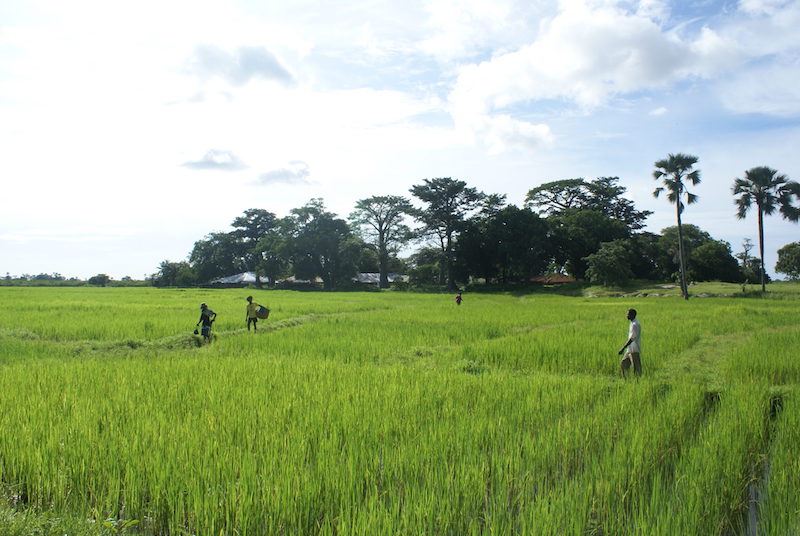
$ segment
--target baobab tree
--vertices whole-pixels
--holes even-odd
[[[390,195],[384,196],[374,196],[357,201],[354,212],[350,215],[351,222],[363,230],[367,240],[371,242],[378,252],[379,270],[379,288],[389,288],[388,272],[389,258],[394,249],[408,239],[410,232],[408,226],[403,223],[404,217],[412,213],[413,209],[409,201],[405,197]]]

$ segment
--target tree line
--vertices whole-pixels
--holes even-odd
[[[637,210],[617,177],[579,178],[549,182],[528,191],[522,208],[506,202],[505,194],[486,194],[455,178],[431,178],[409,188],[410,197],[393,195],[373,196],[358,200],[347,220],[329,211],[319,197],[281,217],[264,209],[250,208],[232,222],[231,232],[212,232],[196,242],[186,261],[163,261],[151,279],[155,286],[191,286],[245,271],[254,272],[271,285],[290,276],[305,280],[320,278],[326,290],[347,286],[357,272],[379,272],[379,287],[388,288],[390,272],[409,274],[413,285],[455,288],[471,281],[502,284],[527,281],[546,273],[558,273],[607,285],[623,284],[631,279],[674,280],[680,284],[684,297],[688,297],[688,281],[714,280],[759,283],[764,287],[768,278],[764,269],[764,217],[777,211],[786,219],[797,222],[800,210],[794,203],[800,198],[800,184],[768,167],[751,168],[731,186],[738,217],[745,218],[751,209],[758,215],[759,257],[750,254],[754,246],[748,239],[735,257],[729,243],[715,239],[698,227],[682,221],[684,210],[699,199],[687,189],[700,183],[700,171],[694,168],[699,158],[679,153],[655,162],[653,176],[661,184],[653,192],[675,206],[676,224],[656,234],[642,231],[651,212]],[[792,243],[781,249],[777,270],[792,277],[800,276],[800,243]],[[402,251],[414,252],[401,258]]]

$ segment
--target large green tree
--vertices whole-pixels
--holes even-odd
[[[616,241],[602,243],[598,251],[584,258],[587,264],[586,276],[589,281],[599,283],[605,286],[622,285],[628,282],[635,275],[630,267],[632,263],[629,240],[614,240]]]
[[[464,277],[477,276],[490,280],[495,278],[504,284],[511,280],[523,280],[543,272],[550,259],[547,222],[529,209],[510,205],[481,217],[473,218],[460,235],[456,244],[457,263]]]
[[[453,244],[458,232],[462,229],[466,218],[481,206],[486,195],[474,188],[466,186],[466,182],[450,178],[434,178],[424,179],[423,184],[411,186],[410,193],[424,204],[424,208],[413,211],[415,218],[422,223],[422,233],[436,238],[441,252],[439,263],[440,275],[440,284],[446,284],[449,289],[455,289],[453,274]]]
[[[219,232],[214,232],[209,234],[203,239],[196,241],[190,254],[189,261],[197,276],[199,283],[204,284],[216,278],[223,277],[238,273],[246,268],[242,255],[242,249],[236,238],[229,233]]]
[[[598,211],[607,216],[624,222],[632,232],[644,228],[644,221],[653,212],[636,210],[633,202],[623,196],[627,189],[619,184],[619,177],[601,177],[586,183],[586,201],[583,208]]]
[[[590,182],[582,178],[562,180],[545,183],[529,191],[526,197],[526,205],[542,214],[557,215],[568,211],[591,210],[599,212],[608,217],[623,221],[632,232],[644,228],[644,220],[652,213],[648,211],[636,211],[633,201],[623,197],[627,189],[619,184],[619,177],[600,177]]]
[[[738,263],[732,254],[730,246],[726,241],[710,240],[693,250],[688,257],[689,272],[694,280],[701,281],[709,281],[740,282],[743,276]]]
[[[196,282],[196,274],[187,261],[173,262],[166,260],[159,265],[159,270],[152,278],[152,285],[158,287],[185,287],[194,285]]]
[[[761,284],[763,293],[766,289],[764,258],[764,241],[763,216],[773,214],[777,209],[786,220],[797,222],[800,217],[800,207],[794,206],[794,202],[800,197],[800,183],[788,179],[786,175],[780,174],[775,170],[765,166],[759,166],[746,171],[744,178],[738,178],[734,180],[733,192],[737,209],[737,217],[741,219],[745,218],[749,210],[755,205],[758,218],[759,248],[761,263]]]
[[[318,276],[322,278],[326,290],[332,290],[338,283],[355,275],[364,244],[358,237],[354,236],[347,222],[326,210],[321,199],[313,199],[303,207],[292,210],[286,229],[289,236],[285,244],[292,261],[292,266],[297,276],[306,279],[311,279]]]
[[[291,246],[292,240],[292,233],[295,228],[295,222],[290,217],[276,219],[274,226],[261,237],[254,248],[259,260],[259,271],[265,275],[270,285],[274,286],[278,279],[290,275],[292,256]]]
[[[700,172],[692,167],[699,161],[697,156],[678,153],[676,154],[669,154],[667,158],[658,161],[654,164],[657,169],[653,173],[654,179],[662,181],[663,186],[657,188],[653,193],[654,197],[658,198],[662,192],[666,191],[667,199],[676,206],[676,213],[678,233],[678,250],[681,288],[684,299],[689,298],[686,276],[686,257],[684,249],[682,231],[682,214],[685,208],[684,197],[686,201],[686,205],[696,203],[699,197],[689,192],[686,183],[696,185],[700,183]]]
[[[610,242],[629,237],[629,231],[624,222],[608,217],[601,213],[593,210],[582,210],[578,211],[568,211],[560,215],[547,218],[550,229],[550,235],[554,248],[554,259],[557,264],[561,264],[568,273],[577,279],[583,279],[588,266],[586,258],[599,250],[603,242]]]
[[[527,205],[543,214],[555,214],[571,209],[583,209],[587,200],[586,181],[582,178],[548,181],[528,191],[525,201]]]
[[[778,260],[774,270],[780,273],[784,273],[792,279],[800,279],[800,242],[794,242],[786,245],[778,250]]]
[[[232,223],[233,230],[230,234],[237,242],[239,246],[239,254],[246,269],[256,273],[257,284],[260,284],[259,269],[262,265],[261,251],[256,247],[262,238],[275,229],[278,222],[276,215],[264,209],[246,209],[242,216],[236,217]]]
[[[658,239],[659,251],[657,258],[657,264],[660,278],[680,281],[680,268],[679,235],[678,226],[670,226],[661,230],[661,235]],[[693,250],[710,241],[714,240],[710,234],[693,224],[682,224],[681,231],[683,249],[687,263],[686,267],[688,273],[688,261]]]
[[[648,232],[640,232],[635,234],[627,241],[627,245],[630,255],[630,267],[633,273],[633,278],[654,280],[659,279],[663,280],[660,270],[659,262],[663,255],[663,251],[659,242],[661,237],[656,234]]]
[[[409,227],[403,223],[405,216],[410,214],[413,210],[409,200],[401,196],[387,195],[385,196],[374,196],[357,201],[355,209],[350,216],[350,221],[362,231],[367,241],[375,247],[378,256],[379,282],[379,288],[389,288],[388,275],[391,254],[396,252],[399,246],[409,239],[410,231]]]

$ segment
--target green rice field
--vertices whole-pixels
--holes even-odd
[[[452,295],[397,292],[332,293],[255,290],[0,287],[0,535],[126,534],[151,535],[800,535],[800,295],[797,284],[783,284],[764,297],[712,297],[683,300],[674,296],[583,298],[551,294],[464,294],[464,304],[456,306]],[[619,349],[627,338],[626,310],[635,307],[642,327],[642,379],[624,381],[619,375]],[[202,300],[218,313],[211,345],[193,335]],[[272,309],[255,334],[245,328],[246,295]]]

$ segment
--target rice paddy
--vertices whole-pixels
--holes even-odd
[[[779,298],[581,298],[546,295],[465,294],[461,307],[448,295],[385,292],[321,293],[245,290],[161,290],[146,288],[0,288],[0,534],[236,534],[240,535],[487,534],[551,535],[796,534],[800,531],[800,402],[796,385],[800,377],[800,293],[782,293]],[[627,337],[627,308],[636,307],[643,330],[643,377],[637,381],[620,379],[618,350]],[[218,313],[213,343],[204,345],[192,334],[202,300]],[[249,294],[273,311],[254,334],[245,328],[245,298]]]

